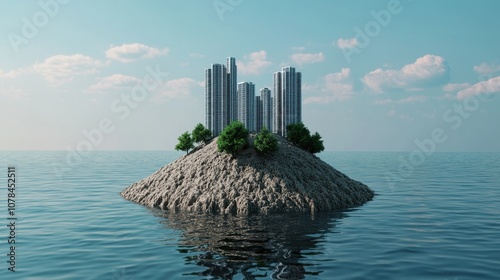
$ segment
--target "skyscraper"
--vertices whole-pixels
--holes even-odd
[[[229,120],[230,122],[234,121],[238,119],[238,113],[237,90],[237,68],[236,63],[234,57],[227,57],[226,65],[227,71],[228,82],[227,82],[229,94],[230,106],[229,110],[230,116]]]
[[[222,130],[229,124],[230,118],[230,101],[227,81],[228,83],[227,71],[225,66],[220,64],[212,64],[210,68],[206,69],[205,73],[206,115],[205,123],[207,128],[211,130],[214,136],[219,135]]]
[[[282,127],[283,118],[282,111],[282,73],[280,72],[275,72],[273,75],[273,94],[274,98],[273,103],[273,132],[277,134],[281,135],[283,134]]]
[[[302,121],[301,101],[301,73],[295,71],[295,68],[289,66],[284,68],[280,71],[274,73],[274,125],[273,132],[286,137],[286,126],[289,124],[298,123]]]
[[[256,122],[255,115],[255,87],[253,83],[249,82],[242,82],[238,84],[238,91],[237,89],[238,97],[238,120],[242,122],[249,131],[252,132],[256,130],[255,126]]]
[[[258,132],[262,130],[263,126],[263,109],[262,104],[263,104],[262,100],[262,96],[256,96],[255,99],[255,131]]]
[[[257,128],[258,132],[262,128],[264,127],[271,131],[273,131],[273,120],[272,122],[273,108],[271,94],[271,90],[267,88],[264,88],[260,90],[260,100],[262,103],[262,126],[261,128]]]
[[[237,88],[237,68],[235,58],[227,56],[226,65],[218,64],[212,64],[210,68],[206,69],[205,74],[205,96],[206,94],[205,121],[206,127],[211,130],[214,136],[218,136],[229,123],[238,119]]]

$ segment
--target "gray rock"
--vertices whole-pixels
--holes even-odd
[[[373,198],[374,192],[362,183],[351,179],[317,157],[289,143],[286,139],[277,136],[279,144],[279,151],[267,156],[259,156],[251,146],[234,157],[217,151],[217,139],[163,167],[148,177],[133,184],[120,193],[124,198],[149,207],[173,211],[215,213],[246,215],[254,213],[273,213],[333,211],[361,205]]]

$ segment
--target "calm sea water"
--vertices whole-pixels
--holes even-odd
[[[391,185],[386,181],[385,172],[398,173],[399,159],[407,157],[408,153],[323,153],[320,157],[349,176],[365,183],[377,192],[375,199],[360,207],[341,212],[316,215],[284,215],[244,217],[176,214],[150,210],[120,198],[119,192],[128,185],[148,175],[181,155],[175,152],[93,152],[78,162],[65,163],[66,152],[0,152],[1,181],[0,196],[0,220],[7,225],[7,165],[16,165],[17,181],[16,273],[7,272],[8,232],[4,225],[0,230],[0,279],[316,279],[498,279],[500,272],[500,153],[438,153],[426,158],[424,164],[416,168],[403,180]],[[54,173],[54,165],[63,172]]]

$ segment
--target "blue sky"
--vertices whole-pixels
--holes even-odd
[[[500,97],[500,38],[498,34],[500,1],[412,1],[408,0],[354,1],[254,1],[247,0],[109,1],[48,0],[32,1],[0,1],[0,126],[0,150],[108,150],[173,150],[179,134],[204,121],[204,70],[213,63],[224,63],[227,56],[235,56],[239,66],[238,81],[254,81],[257,89],[272,86],[272,73],[290,64],[303,73],[303,121],[313,131],[317,131],[323,136],[327,151],[409,151],[420,148],[417,144],[432,140],[436,151],[500,151]],[[444,134],[433,140],[436,129]]]

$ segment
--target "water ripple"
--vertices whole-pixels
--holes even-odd
[[[66,152],[0,152],[0,165],[4,168],[14,163],[18,171],[18,272],[15,279],[278,279],[352,279],[495,279],[500,273],[500,207],[500,153],[436,153],[404,180],[390,188],[385,180],[384,172],[397,170],[400,153],[321,153],[323,159],[353,178],[368,184],[378,193],[375,199],[361,207],[342,212],[317,215],[282,215],[243,217],[179,214],[150,210],[122,199],[118,194],[126,186],[150,174],[177,157],[180,153],[162,152],[93,152],[78,164],[57,177],[51,164],[65,162]],[[0,273],[0,279],[13,279],[10,274]],[[6,197],[5,188],[0,188],[0,198]],[[6,250],[6,243],[2,240],[1,251]],[[2,220],[6,218],[5,211],[0,211]]]

